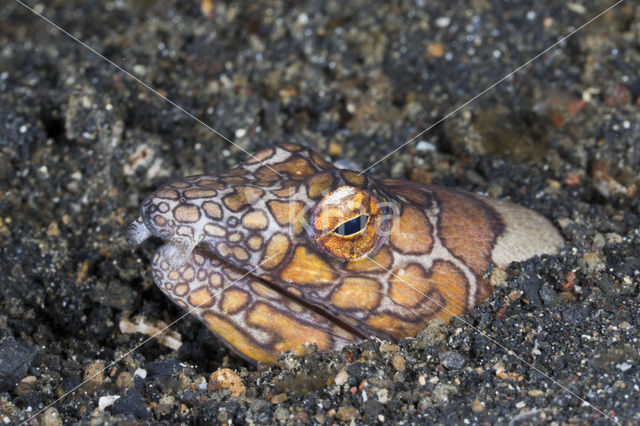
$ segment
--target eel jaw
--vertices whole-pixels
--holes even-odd
[[[196,247],[199,239],[175,234],[168,238],[147,224],[142,214],[127,226],[126,233],[127,241],[132,245],[138,245],[153,236],[163,240],[163,245],[157,249],[152,264],[154,282],[170,299],[184,309],[191,305],[189,312],[201,321],[228,346],[243,358],[253,362],[259,360],[270,363],[277,363],[278,358],[284,350],[300,350],[299,344],[300,336],[292,337],[299,325],[318,329],[304,334],[305,338],[318,346],[319,350],[338,350],[348,344],[357,344],[365,340],[367,336],[352,325],[333,315],[325,310],[291,294],[276,284],[253,274],[253,270],[240,269],[236,272],[240,277],[230,276],[228,270],[239,269],[203,247]],[[271,328],[267,325],[246,324],[244,316],[248,310],[236,312],[228,312],[221,306],[222,297],[211,306],[200,307],[203,303],[196,306],[188,299],[191,294],[202,294],[202,288],[208,287],[211,268],[222,269],[227,280],[213,297],[230,288],[233,283],[243,292],[248,293],[253,289],[252,283],[258,283],[270,289],[278,296],[253,293],[252,298],[256,302],[254,307],[267,307],[269,312],[279,313],[292,319],[280,329]],[[243,339],[233,338],[233,333],[229,335],[229,326],[233,322],[242,335],[251,337],[254,333],[271,333],[286,344],[283,348],[267,346],[262,346],[259,340],[251,339],[253,349],[243,349]],[[182,278],[184,271],[193,267],[210,269],[202,278],[199,273],[192,276],[196,283],[189,283],[190,290],[184,295],[178,296],[173,290]],[[222,322],[211,322],[209,318],[220,317]],[[196,260],[197,255],[206,260]],[[207,259],[214,262],[208,265]],[[193,289],[201,291],[191,293]],[[209,288],[210,293],[216,289]],[[300,308],[293,309],[294,304]],[[175,274],[178,278],[171,278]]]

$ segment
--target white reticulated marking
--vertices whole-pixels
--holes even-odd
[[[356,190],[354,187],[346,186],[341,186],[326,196],[322,201],[322,205],[343,205],[346,199],[350,198],[356,194]]]

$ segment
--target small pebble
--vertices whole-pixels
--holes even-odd
[[[355,419],[358,412],[356,408],[352,406],[343,406],[338,409],[336,416],[339,420],[346,421],[352,420]]]
[[[437,27],[444,28],[450,26],[451,20],[449,17],[438,17],[435,22]]]
[[[278,404],[288,400],[288,395],[285,393],[280,393],[278,394],[273,396],[270,400],[271,403],[274,404]]]
[[[398,352],[401,348],[397,345],[385,342],[384,342],[380,344],[379,352],[384,353],[391,353]]]
[[[309,416],[307,412],[305,411],[299,411],[294,415],[293,419],[296,424],[300,423],[301,424],[305,424],[309,421]]]
[[[220,389],[230,389],[232,396],[237,397],[245,393],[245,386],[239,376],[232,370],[227,368],[223,368],[212,373],[209,379],[209,382],[207,390],[210,392]]]
[[[347,382],[348,378],[349,380],[349,375],[345,370],[341,370],[336,376],[334,381],[336,385],[340,386]]]
[[[400,372],[404,372],[406,368],[406,362],[405,358],[398,354],[394,356],[392,360],[392,364],[396,371]]]
[[[437,58],[441,57],[444,53],[445,47],[442,43],[430,43],[427,47],[427,52],[432,56]],[[420,151],[420,149],[416,145],[416,149]],[[424,141],[419,142],[424,144]],[[422,150],[428,150],[423,148]]]
[[[48,237],[58,237],[60,234],[60,230],[58,225],[56,221],[52,221],[49,225],[47,229],[46,234]]]
[[[632,326],[629,322],[625,321],[623,321],[617,326],[621,329],[628,329],[632,327]]]
[[[605,239],[603,235],[600,233],[598,233],[594,236],[593,241],[593,246],[595,246],[597,248],[602,249],[605,245]]]
[[[42,426],[59,426],[63,424],[58,412],[55,407],[50,407],[45,411],[40,419]]]
[[[287,408],[283,407],[277,407],[275,411],[274,416],[280,423],[284,423],[286,421],[289,416],[289,412]]]
[[[88,391],[92,391],[101,385],[103,381],[104,362],[101,360],[97,360],[91,362],[85,367],[83,381],[84,382],[83,387]]]
[[[134,373],[134,376],[140,377],[141,379],[145,379],[147,376],[147,372],[146,370],[141,368],[137,368]]]
[[[332,156],[336,156],[342,154],[343,150],[343,145],[335,141],[330,141],[329,144],[329,154]]]
[[[491,275],[489,279],[489,283],[491,287],[499,287],[506,286],[507,274],[505,270],[497,267],[494,267]]]
[[[104,409],[113,404],[116,400],[120,398],[120,396],[118,395],[110,395],[108,396],[103,396],[99,398],[98,403],[98,407],[99,411],[104,411]]]
[[[20,381],[16,387],[15,392],[19,395],[23,396],[27,395],[32,392],[35,388],[38,379],[34,376],[26,376]]]
[[[393,165],[390,173],[392,178],[401,178],[404,176],[406,169],[406,164],[403,162],[397,162],[393,164]]]
[[[441,354],[440,357],[441,362],[444,367],[451,370],[456,370],[464,367],[466,361],[464,357],[458,353],[454,351],[448,351]]]
[[[617,85],[607,89],[604,95],[605,99],[604,101],[607,106],[612,107],[617,107],[629,104],[632,100],[632,96],[630,91],[626,86]]]
[[[606,267],[604,260],[601,254],[597,251],[593,252],[589,252],[584,254],[582,260],[586,268],[589,273],[595,273],[604,270]]]
[[[163,395],[160,399],[155,407],[153,407],[153,411],[157,418],[161,418],[162,416],[170,414],[175,404],[175,397],[168,395]]]
[[[214,7],[213,2],[212,0],[202,0],[200,4],[200,9],[203,15],[207,16],[208,15],[212,12]]]
[[[418,333],[418,334],[412,342],[413,346],[419,349],[424,349],[435,345],[444,341],[447,336],[444,331],[446,327],[445,323],[440,319],[434,319],[428,323],[427,327]]]
[[[433,144],[427,141],[421,140],[416,145],[416,150],[420,152],[431,151],[436,151],[436,146]]]
[[[478,399],[474,399],[471,404],[471,407],[474,412],[480,412],[484,411],[484,404],[480,401]]]
[[[453,395],[458,393],[458,388],[453,385],[441,383],[441,384],[436,385],[435,389],[434,389],[432,397],[434,401],[439,404],[443,404],[449,401],[449,397]]]
[[[620,363],[616,365],[616,368],[623,372],[624,372],[632,368],[632,365],[626,362],[622,363]]]
[[[381,389],[376,393],[377,395],[378,401],[383,404],[388,402],[388,390],[386,389]]]
[[[605,234],[605,236],[606,241],[607,245],[616,244],[622,243],[623,241],[622,236],[616,233],[609,233]]]
[[[118,388],[125,389],[132,387],[134,383],[134,380],[131,374],[125,371],[121,373],[117,377],[116,381],[116,385]]]

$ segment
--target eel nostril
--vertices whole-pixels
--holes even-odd
[[[151,233],[147,227],[144,223],[141,216],[137,216],[139,217],[128,225],[126,232],[126,237],[129,244],[137,246],[143,242],[151,236]]]
[[[176,236],[164,246],[161,252],[167,262],[173,270],[178,269],[183,266],[191,255],[192,251],[196,245],[196,241],[190,238],[181,236]]]

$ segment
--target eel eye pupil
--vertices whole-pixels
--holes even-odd
[[[355,234],[359,232],[364,229],[368,221],[369,216],[365,214],[359,216],[344,222],[337,226],[332,232],[337,234],[341,236],[350,236]]]

